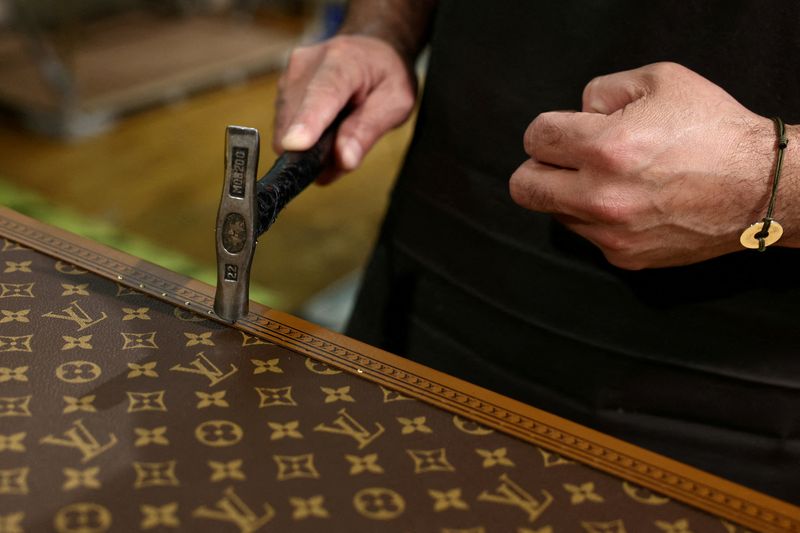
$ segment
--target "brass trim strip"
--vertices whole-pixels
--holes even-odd
[[[493,428],[698,508],[763,533],[800,532],[800,507],[796,506],[723,479],[434,370],[335,333],[287,314],[251,302],[249,315],[231,327],[267,340],[453,413],[466,417]],[[214,287],[174,273],[153,264],[26,217],[6,208],[0,208],[0,236],[75,265],[91,272],[180,307],[219,321],[213,313]]]

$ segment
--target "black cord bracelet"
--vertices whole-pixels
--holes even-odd
[[[765,251],[766,247],[778,241],[783,233],[783,228],[773,217],[785,150],[788,144],[788,139],[785,133],[785,126],[783,120],[774,116],[773,120],[776,126],[778,139],[777,144],[777,159],[772,184],[770,199],[766,215],[763,219],[744,230],[740,237],[740,242],[745,248],[756,249],[761,252]]]

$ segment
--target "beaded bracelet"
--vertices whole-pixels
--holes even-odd
[[[778,137],[777,146],[778,150],[775,171],[773,179],[770,199],[766,215],[761,221],[753,224],[743,231],[740,237],[740,242],[745,248],[756,249],[761,252],[765,251],[766,247],[778,241],[784,232],[781,225],[773,219],[773,214],[782,167],[784,152],[788,144],[788,139],[785,133],[785,126],[783,120],[774,116],[773,120],[776,126]]]

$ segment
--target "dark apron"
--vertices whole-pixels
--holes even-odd
[[[666,60],[684,64],[724,88],[748,108],[764,116],[780,115],[790,124],[800,120],[800,4],[774,1],[561,1],[557,2],[452,0],[441,2],[434,27],[430,65],[416,133],[398,183],[348,331],[350,335],[531,404],[780,497],[800,502],[800,251],[772,247],[766,253],[740,252],[688,267],[627,272],[610,266],[597,249],[547,216],[518,208],[508,196],[508,178],[526,158],[522,146],[523,131],[539,112],[580,107],[582,89],[592,77]]]

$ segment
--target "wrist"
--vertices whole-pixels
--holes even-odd
[[[742,154],[750,163],[742,166],[746,169],[740,176],[741,182],[748,182],[749,197],[753,198],[749,212],[744,214],[740,231],[752,224],[763,222],[768,213],[779,154],[776,125],[772,120],[761,117],[758,125],[752,128],[749,150],[743,150]],[[775,194],[775,206],[771,218],[778,223],[783,230],[783,234],[773,246],[800,248],[800,202],[796,201],[800,198],[800,125],[785,125],[785,133],[788,143],[784,151],[777,190]]]
[[[437,0],[351,0],[348,4],[347,14],[338,35],[356,35],[376,38],[390,45],[408,65],[412,65],[427,41],[430,17]]]

